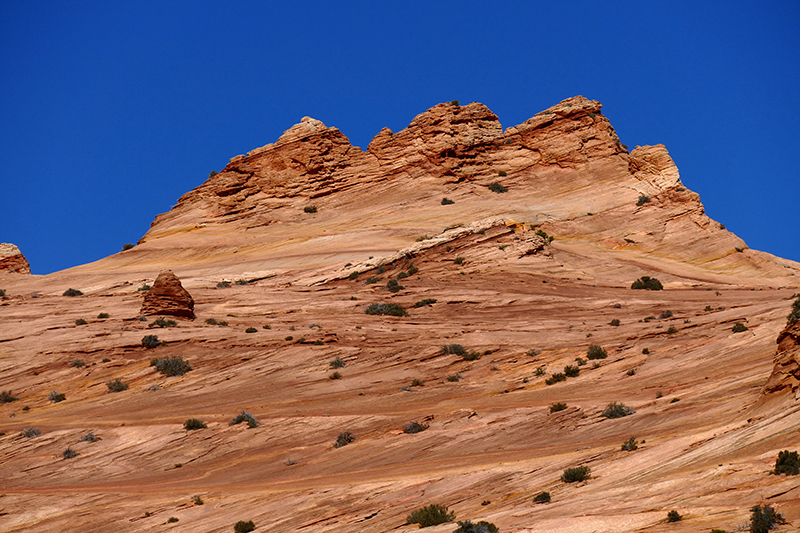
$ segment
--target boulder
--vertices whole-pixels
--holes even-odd
[[[139,314],[143,316],[156,315],[167,315],[191,318],[195,317],[193,309],[194,303],[192,296],[182,286],[180,281],[171,270],[164,270],[158,276],[145,297]]]

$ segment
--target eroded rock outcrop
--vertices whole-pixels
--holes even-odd
[[[31,274],[30,265],[18,247],[13,244],[7,243],[0,243],[0,272],[18,273],[25,274]]]
[[[194,301],[191,295],[182,286],[180,281],[171,270],[164,270],[158,276],[145,297],[140,312],[141,316],[158,315],[169,315],[190,318],[194,318]]]
[[[791,392],[797,397],[800,386],[800,317],[800,297],[798,297],[794,304],[792,313],[789,318],[787,325],[777,338],[778,345],[774,359],[774,367],[772,373],[763,388],[763,394],[769,394],[783,392]]]

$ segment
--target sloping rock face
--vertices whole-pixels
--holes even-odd
[[[194,301],[192,297],[183,287],[180,281],[171,270],[165,270],[160,273],[145,297],[140,312],[141,316],[158,315],[169,315],[190,318],[194,318]]]
[[[774,359],[774,368],[769,378],[764,386],[763,393],[768,394],[784,392],[792,392],[797,398],[800,387],[800,321],[797,317],[800,312],[800,296],[795,302],[792,314],[787,325],[777,338],[778,347]]]
[[[13,244],[7,243],[0,243],[0,272],[18,273],[25,274],[31,274],[30,267],[28,262],[21,252],[19,248]]]

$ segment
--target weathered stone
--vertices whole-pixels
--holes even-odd
[[[774,358],[774,368],[763,388],[763,394],[769,394],[783,392],[790,392],[797,395],[800,390],[800,320],[788,325],[779,335],[777,339],[778,346]]]
[[[180,281],[171,270],[164,270],[158,276],[145,297],[140,312],[141,316],[158,315],[167,315],[194,318],[194,302],[192,297],[182,286]]]
[[[25,274],[31,274],[30,265],[17,246],[9,243],[0,243],[0,272],[18,273]]]

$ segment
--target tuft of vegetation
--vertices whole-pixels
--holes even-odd
[[[559,382],[566,381],[567,377],[562,373],[555,373],[551,375],[551,377],[546,379],[545,382],[547,385],[551,385]]]
[[[497,193],[506,193],[509,189],[497,182],[494,182],[487,186],[490,191]]]
[[[428,424],[420,423],[414,421],[405,425],[403,428],[404,433],[408,434],[412,434],[419,433],[429,428]]]
[[[505,177],[507,176],[507,172],[505,170],[501,170],[498,172],[498,176],[501,177]]]
[[[412,264],[410,264],[406,269],[409,275],[413,275],[417,273],[419,269]]]
[[[460,103],[459,100],[454,100],[450,102],[451,105],[456,107],[460,107]]]
[[[578,376],[580,372],[580,368],[578,366],[574,365],[568,365],[564,367],[563,373],[568,377],[576,377]]]
[[[230,426],[239,424],[243,422],[247,423],[249,428],[256,428],[259,424],[258,420],[250,413],[244,410],[242,410],[239,414],[234,417],[229,423]]]
[[[618,319],[612,319],[609,324],[611,326],[620,326],[620,320]]]
[[[69,297],[80,296],[84,294],[79,290],[71,288],[68,289],[61,294],[64,296],[71,296]]]
[[[95,435],[94,432],[90,432],[85,435],[81,437],[80,442],[95,442],[101,439]]]
[[[743,332],[748,330],[748,329],[744,324],[740,322],[736,322],[732,328],[732,331],[735,333]]]
[[[235,280],[234,284],[238,286],[244,286],[249,285],[249,281],[244,279],[239,279]]]
[[[69,459],[77,457],[79,453],[69,447],[63,451],[61,455],[65,459]]]
[[[465,259],[462,257],[456,257],[453,262],[457,265],[461,265],[464,263]]]
[[[247,333],[256,333],[258,330],[256,328],[252,327],[248,327],[245,331]]]
[[[170,517],[167,521],[167,523],[175,523],[179,521],[180,520],[176,517]]]
[[[231,287],[231,283],[228,281],[221,281],[217,283],[216,287],[219,288],[229,288]]]
[[[590,360],[603,359],[607,358],[607,353],[605,349],[598,345],[594,344],[589,346],[587,350],[587,358]]]
[[[787,325],[792,325],[798,321],[800,321],[800,294],[798,294],[795,300],[792,305],[791,313],[787,316]]]
[[[670,326],[667,330],[666,333],[669,334],[673,334],[678,332],[678,331],[674,326]]]
[[[565,469],[561,476],[561,480],[566,483],[570,483],[584,481],[590,478],[590,468],[587,466],[580,466]]]
[[[205,320],[205,323],[211,325],[218,325],[218,321],[214,318],[209,318]]]
[[[317,212],[317,208],[315,205],[312,205],[304,207],[304,212],[310,214],[316,213]]]
[[[66,398],[65,394],[57,392],[58,391],[53,391],[49,394],[48,398],[51,402],[58,403],[63,401],[67,399]]]
[[[752,533],[767,533],[778,525],[785,523],[783,516],[775,511],[768,503],[762,506],[755,506],[751,508],[750,531]]]
[[[107,387],[109,392],[121,392],[128,389],[129,385],[125,383],[119,378],[114,378],[116,379],[106,382]]]
[[[550,413],[552,413],[564,410],[567,408],[567,404],[563,402],[559,402],[550,406]]]
[[[72,361],[71,360],[70,367],[77,368],[81,368],[85,366],[85,362],[79,359],[76,359]]]
[[[633,451],[637,449],[638,449],[638,442],[633,435],[629,439],[622,444],[621,449],[623,451]]]
[[[373,284],[378,282],[379,280],[380,282],[380,278],[373,276],[371,276],[367,278],[364,283],[367,284]]]
[[[334,369],[343,368],[346,364],[344,360],[339,357],[335,357],[329,364],[330,368]]]
[[[195,495],[191,497],[192,502],[196,505],[203,505],[204,503],[203,499],[202,498],[200,495]]]
[[[642,350],[642,354],[648,355],[650,352],[648,348],[643,348]]]
[[[252,520],[248,521],[243,521],[239,520],[234,526],[235,533],[249,533],[255,530],[255,525]]]
[[[673,315],[673,313],[669,310],[665,310],[667,311],[663,311],[659,316],[659,319],[667,319],[672,317]]]
[[[97,318],[100,319],[105,319],[109,318],[110,315],[108,313],[102,312],[98,314]]]
[[[87,321],[85,319],[81,318],[75,320],[75,325],[86,325],[87,323]]]
[[[6,297],[6,293],[5,290],[1,289],[0,290],[0,297]]]
[[[444,197],[441,202],[441,205],[450,205],[455,203],[454,201]]]
[[[150,365],[156,368],[160,372],[169,377],[183,375],[187,372],[192,370],[191,364],[180,356],[170,356],[165,358],[155,358],[150,361]]]
[[[399,317],[408,316],[407,313],[403,307],[397,304],[387,304],[383,303],[379,304],[375,303],[368,306],[365,310],[365,314],[376,315],[387,315]]]
[[[0,403],[10,403],[19,399],[13,395],[11,390],[6,390],[8,391],[4,391],[0,392]]]
[[[458,373],[455,374],[452,374],[447,376],[446,378],[448,382],[457,382],[464,378]]]
[[[651,200],[647,195],[641,194],[640,195],[636,204],[637,206],[641,206],[645,204],[650,202]]]
[[[419,387],[424,386],[424,380],[418,379],[419,378],[414,378],[413,380],[412,378],[411,386],[414,387]]]
[[[672,510],[668,512],[667,517],[667,521],[670,522],[677,522],[681,520],[682,516],[676,510]]]
[[[393,293],[400,292],[398,291],[402,290],[406,288],[400,284],[397,279],[390,279],[387,283],[387,287],[386,285],[387,290]]]
[[[356,438],[351,432],[347,431],[339,434],[336,441],[334,445],[335,448],[340,448],[349,444],[355,441]]]
[[[602,412],[602,416],[613,419],[618,418],[624,417],[635,413],[635,410],[621,403],[611,402]]]
[[[149,291],[152,288],[151,285],[145,283],[140,287],[137,290],[137,292]]]
[[[420,308],[425,306],[429,306],[437,302],[437,300],[432,298],[426,298],[428,299],[424,299],[417,302],[412,306],[415,308]]]
[[[634,368],[630,369],[626,372],[627,377],[628,376],[632,376],[636,374],[636,369]]]
[[[554,237],[549,235],[544,231],[540,229],[537,229],[535,233],[537,235],[541,237],[542,237],[545,242],[545,244],[550,244],[554,239]]]
[[[474,524],[469,520],[457,522],[459,527],[452,533],[499,533],[499,528],[492,523],[484,521],[480,521]]]
[[[663,286],[658,279],[647,276],[643,276],[634,282],[633,282],[630,289],[645,290],[663,290]]]
[[[443,345],[442,348],[441,353],[445,355],[450,354],[459,355],[465,360],[471,361],[476,360],[480,358],[480,353],[476,351],[468,352],[462,345],[458,344],[452,344],[448,345]]]
[[[541,492],[533,498],[534,503],[550,503],[551,501],[551,496],[549,492],[545,491]]]
[[[126,251],[132,249],[135,245],[132,243],[125,243],[122,247],[121,251]]]
[[[329,379],[333,380],[337,380],[342,378],[342,374],[337,371],[335,371],[329,375]]]
[[[580,357],[577,357],[575,360],[577,365],[580,366],[582,366],[586,364],[586,360]]]
[[[536,376],[541,376],[545,374],[546,370],[546,365],[541,365],[535,369],[534,374]]]
[[[173,327],[177,326],[177,322],[171,319],[166,319],[162,317],[159,317],[147,326],[150,328],[158,327],[161,328],[169,327]]]
[[[28,428],[22,431],[22,436],[23,436],[27,438],[34,438],[39,436],[42,434],[40,430],[36,428]]]
[[[145,348],[151,349],[157,347],[163,343],[158,339],[158,336],[154,335],[147,335],[142,338],[141,343]]]
[[[407,524],[419,524],[421,528],[432,526],[449,522],[452,522],[455,518],[455,512],[448,511],[447,507],[439,504],[430,504],[414,511],[407,516]]]
[[[776,475],[786,474],[787,475],[796,475],[800,474],[800,458],[797,451],[784,450],[784,451],[779,452],[773,472]]]
[[[201,420],[194,418],[190,418],[185,421],[183,425],[184,429],[188,431],[195,430],[203,429],[207,428],[207,424]]]

